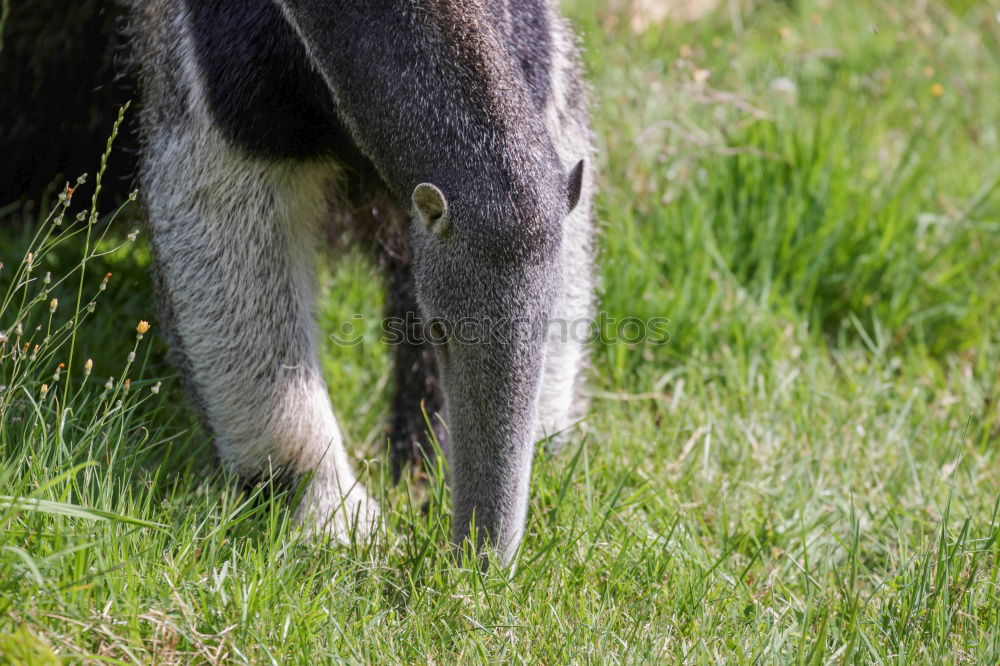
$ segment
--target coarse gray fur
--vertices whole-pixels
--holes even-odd
[[[581,388],[587,348],[569,334],[569,323],[591,318],[593,303],[592,148],[574,40],[568,28],[544,0],[341,0],[250,0],[243,15],[221,0],[150,0],[135,4],[133,20],[143,93],[141,179],[165,321],[177,363],[213,432],[222,461],[249,479],[278,468],[311,478],[298,515],[310,529],[345,539],[352,530],[368,532],[378,527],[378,509],[353,472],[320,370],[314,315],[314,261],[321,236],[331,225],[377,236],[402,257],[399,285],[411,284],[416,303],[401,306],[447,322],[489,322],[504,329],[472,341],[456,336],[427,356],[419,381],[440,387],[454,509],[454,540],[464,541],[474,520],[479,536],[508,561],[523,536],[534,443],[569,428],[587,409]]]

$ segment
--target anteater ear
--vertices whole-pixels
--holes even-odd
[[[578,204],[580,198],[582,187],[582,181],[584,166],[584,160],[580,160],[571,170],[568,175],[568,213],[572,212]]]
[[[424,223],[429,230],[440,235],[444,234],[449,226],[448,217],[448,204],[442,191],[436,186],[430,183],[420,183],[414,190],[411,197],[415,213]]]

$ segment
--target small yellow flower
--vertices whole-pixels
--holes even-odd
[[[45,398],[49,389],[48,384],[42,384],[40,392],[42,398]]]
[[[130,387],[131,380],[127,377],[124,382],[124,392],[126,393],[129,391]]]
[[[779,35],[781,39],[788,39],[791,35],[791,29],[783,26],[779,30]]]
[[[50,301],[50,313],[55,313],[56,310],[58,306],[58,299],[54,298]]]
[[[137,325],[136,330],[139,335],[143,335],[148,332],[150,328],[150,324],[145,320],[141,320]]]
[[[930,89],[931,95],[936,98],[940,98],[944,93],[944,88],[942,84],[938,83],[934,83]]]
[[[90,375],[93,367],[93,360],[88,358],[85,362],[84,367],[84,373],[85,377]]]

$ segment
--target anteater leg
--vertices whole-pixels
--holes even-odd
[[[273,470],[310,479],[297,516],[312,530],[346,539],[352,530],[367,531],[375,526],[379,509],[358,483],[348,460],[318,362],[316,329],[313,315],[315,232],[327,209],[327,195],[335,166],[327,160],[297,161],[253,157],[227,143],[193,88],[178,107],[148,108],[145,123],[146,145],[142,177],[157,275],[165,304],[164,311],[178,361],[214,434],[221,459],[244,478],[256,478]]]
[[[439,382],[434,351],[429,342],[424,339],[425,322],[421,318],[411,266],[411,256],[402,236],[381,241],[381,263],[385,272],[388,291],[386,312],[394,358],[394,378],[395,389],[388,431],[393,478],[398,481],[405,466],[409,463],[417,470],[427,461],[433,460],[433,449],[429,435],[428,423],[441,446],[446,446],[447,434],[440,416],[444,401]]]

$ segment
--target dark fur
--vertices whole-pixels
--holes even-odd
[[[0,152],[0,207],[20,197],[37,199],[44,190],[58,188],[87,171],[92,179],[78,191],[79,198],[91,196],[95,173],[119,108],[134,97],[135,80],[125,61],[121,30],[126,7],[115,0],[75,0],[69,3],[50,0],[10,1],[0,54]],[[132,112],[128,114],[110,157],[102,187],[102,201],[124,200],[132,188],[137,152]]]

